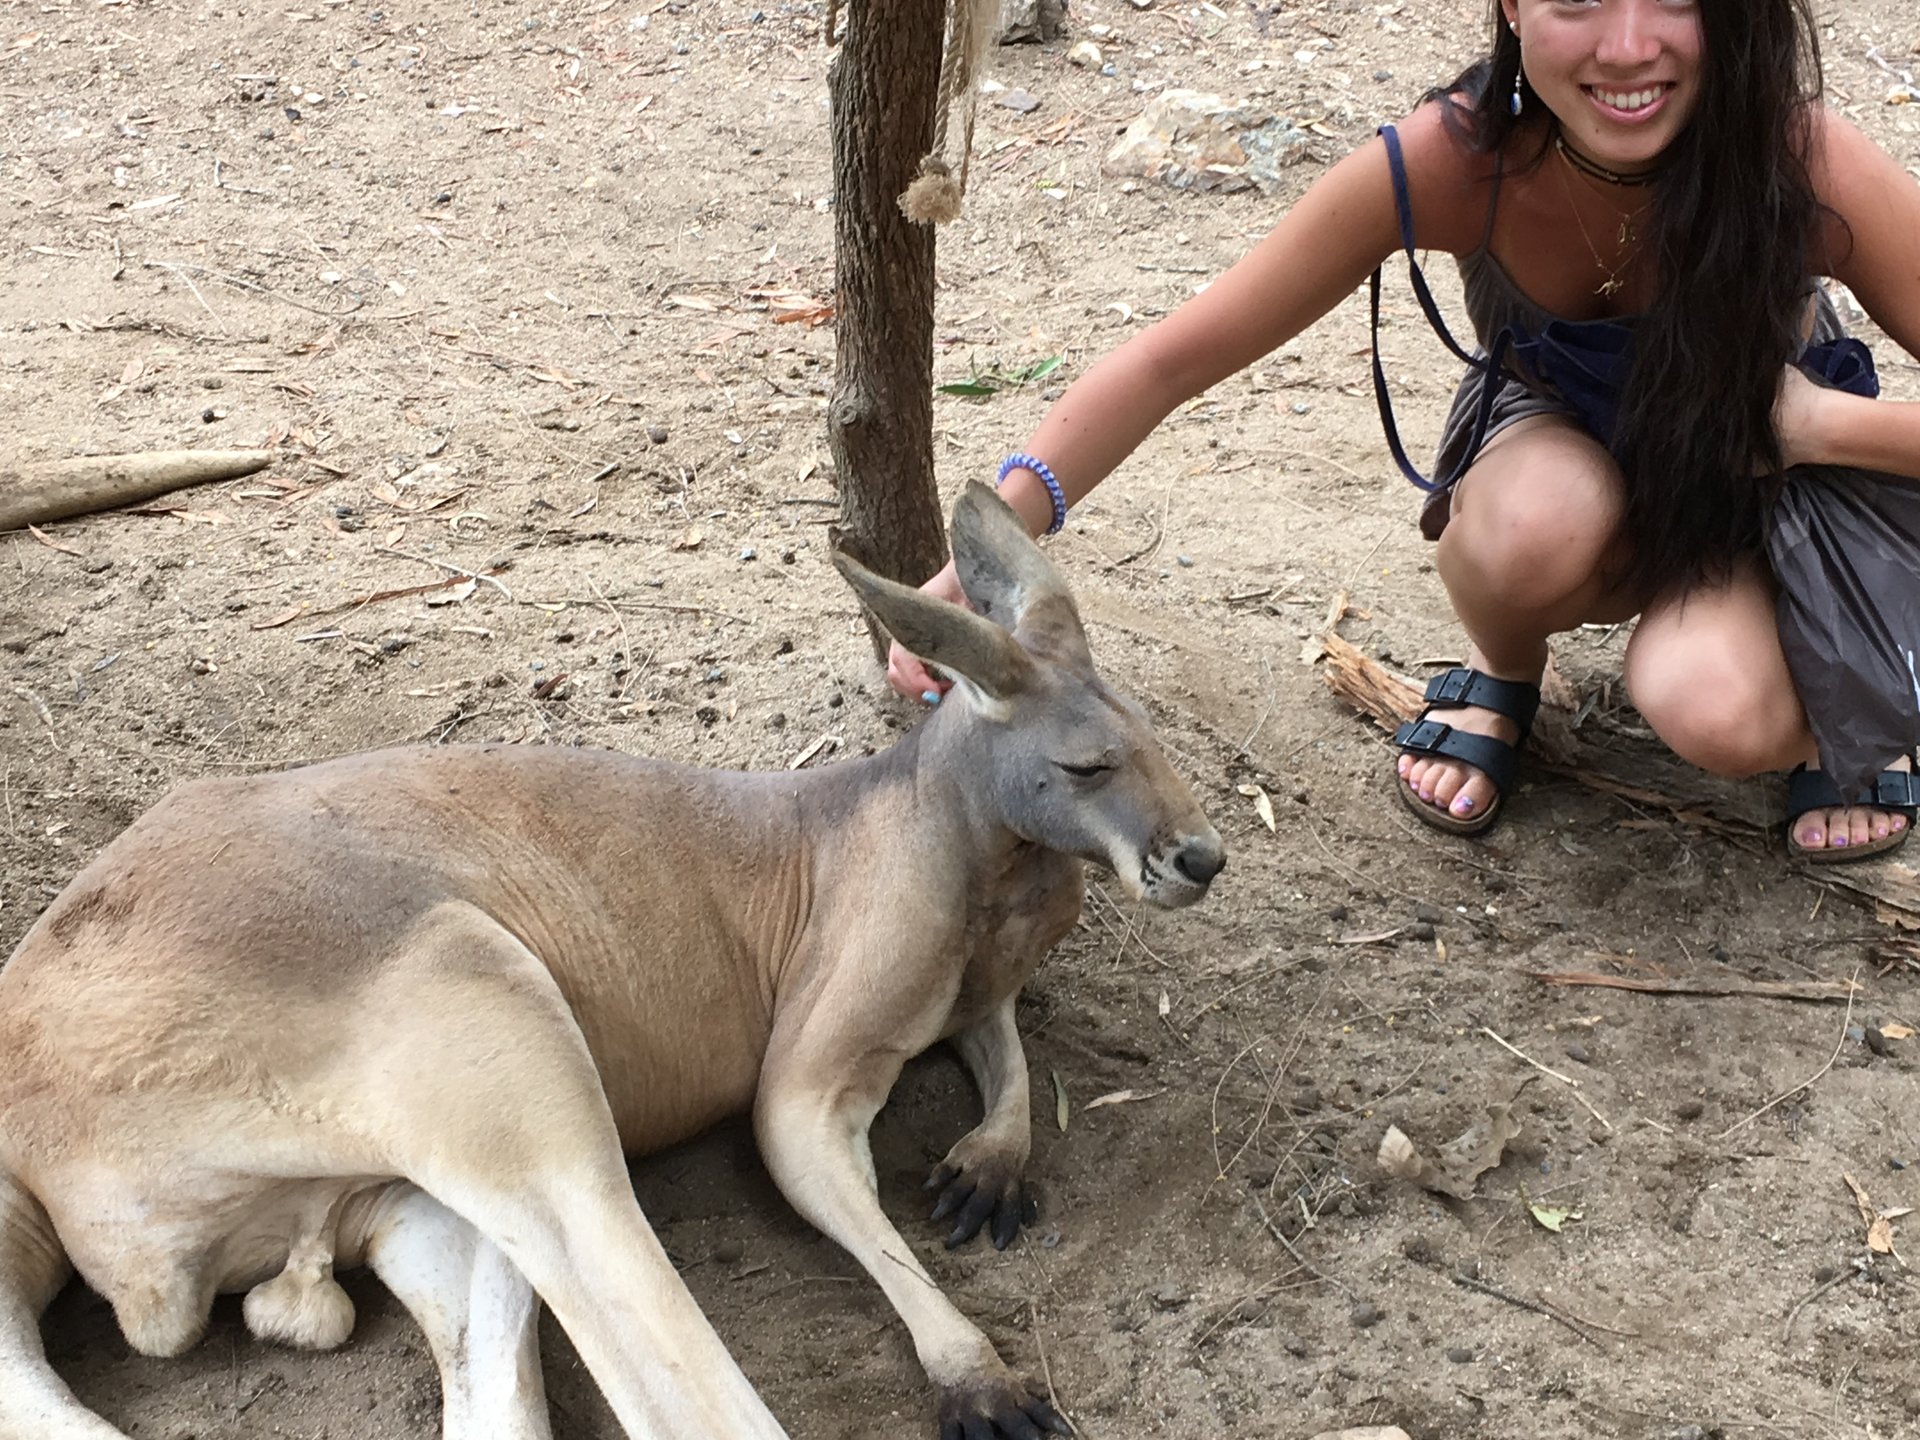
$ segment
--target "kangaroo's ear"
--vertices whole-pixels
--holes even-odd
[[[1085,635],[1072,596],[1061,574],[1031,538],[1018,514],[990,487],[971,480],[955,503],[951,525],[952,549],[961,586],[978,612],[1014,631],[1026,627],[1058,644],[1086,653]]]
[[[918,656],[971,683],[994,701],[1009,698],[1032,685],[1036,663],[1007,629],[962,607],[875,575],[843,553],[833,552],[832,561],[863,602],[901,644]]]

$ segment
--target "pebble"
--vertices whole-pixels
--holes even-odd
[[[1897,1171],[1905,1170],[1908,1166],[1908,1162],[1899,1158],[1890,1158],[1888,1162],[1891,1169]]]
[[[1191,568],[1194,563],[1190,555],[1184,554],[1178,554],[1176,557],[1177,564],[1184,568]]]
[[[742,548],[739,557],[741,561],[751,561],[757,558],[757,550],[752,546],[747,546]]]
[[[1576,1043],[1566,1046],[1564,1052],[1567,1058],[1581,1064],[1590,1064],[1590,1053],[1584,1045]]]
[[[1890,1054],[1889,1044],[1883,1032],[1876,1026],[1870,1025],[1864,1028],[1863,1036],[1867,1048],[1877,1056],[1885,1057]]]
[[[1089,41],[1081,41],[1072,47],[1068,54],[1069,63],[1081,68],[1099,69],[1104,63],[1104,57],[1098,46]]]
[[[1690,1121],[1699,1119],[1704,1112],[1704,1103],[1696,1099],[1690,1099],[1676,1105],[1674,1112],[1677,1118],[1683,1121]]]
[[[647,432],[650,442],[655,445],[664,445],[669,440],[669,433],[666,427],[659,425],[654,425],[649,427]]]
[[[1456,1346],[1448,1349],[1445,1353],[1449,1362],[1456,1364],[1467,1364],[1472,1362],[1475,1357],[1475,1353],[1470,1347]]]
[[[1444,918],[1444,913],[1440,908],[1429,903],[1423,902],[1416,905],[1414,912],[1414,920],[1430,924],[1440,924]]]
[[[1434,940],[1436,932],[1433,924],[1423,921],[1416,923],[1409,927],[1409,934],[1413,939],[1424,942],[1430,942]]]
[[[1190,1298],[1185,1292],[1167,1284],[1158,1288],[1152,1292],[1151,1299],[1155,1308],[1164,1311],[1176,1310],[1186,1305]]]
[[[1678,1428],[1671,1433],[1671,1440],[1705,1440],[1706,1432],[1702,1426],[1690,1424]]]
[[[1350,1312],[1351,1323],[1358,1329],[1368,1329],[1380,1323],[1385,1317],[1384,1312],[1370,1301],[1360,1301],[1353,1305]]]

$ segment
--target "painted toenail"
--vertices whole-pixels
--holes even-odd
[[[1847,837],[1843,836],[1835,836],[1831,843],[1834,848],[1843,848],[1847,846],[1849,842]]]
[[[1460,815],[1467,815],[1472,813],[1475,808],[1475,802],[1471,797],[1461,796],[1456,799],[1452,807],[1454,813]]]

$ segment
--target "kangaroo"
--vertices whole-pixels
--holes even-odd
[[[0,1440],[126,1440],[81,1404],[46,1362],[39,1317],[72,1269],[110,1301],[126,1340],[143,1355],[177,1356],[202,1336],[215,1294],[245,1292],[244,1320],[257,1337],[318,1350],[342,1344],[355,1318],[335,1271],[370,1266],[422,1326],[441,1375],[445,1440],[549,1440],[536,1330],[539,1303],[550,1307],[633,1440],[770,1440],[784,1433],[708,1323],[641,1214],[622,1157],[666,1146],[749,1109],[768,1171],[797,1211],[863,1265],[909,1328],[947,1440],[1030,1440],[1069,1428],[941,1292],[880,1208],[867,1131],[908,1058],[943,1039],[953,1041],[984,1097],[985,1116],[934,1172],[955,1245],[984,1229],[1003,1248],[1019,1229],[1030,1134],[1028,1075],[1013,1016],[1016,992],[1081,913],[1084,861],[1109,867],[1130,895],[1167,909],[1198,902],[1226,861],[1220,838],[1158,749],[1141,710],[1098,679],[1071,595],[1011,510],[987,487],[971,484],[955,506],[951,539],[973,613],[835,561],[882,623],[956,679],[947,700],[889,750],[815,772],[714,772],[595,750],[479,745],[377,751],[256,778],[199,780],[176,789],[105,848],[41,915],[0,974]]]

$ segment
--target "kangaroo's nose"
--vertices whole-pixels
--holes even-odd
[[[1184,842],[1173,858],[1173,866],[1182,876],[1198,885],[1205,886],[1217,876],[1226,864],[1225,849],[1217,835],[1189,839]]]

